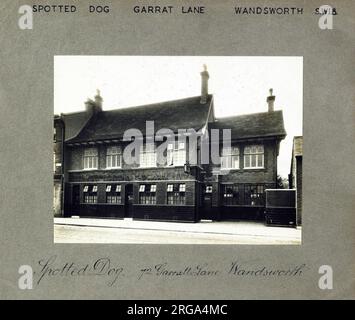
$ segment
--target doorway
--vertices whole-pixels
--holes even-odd
[[[133,216],[133,185],[131,184],[127,184],[125,187],[125,213],[124,217],[127,218],[132,218]]]
[[[80,209],[80,185],[75,185],[73,186],[72,195],[72,203],[70,215],[79,215]]]

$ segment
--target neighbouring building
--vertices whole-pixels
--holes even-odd
[[[134,107],[103,111],[102,106],[103,99],[98,92],[94,99],[86,101],[86,111],[73,114],[62,114],[54,123],[62,123],[65,133],[64,143],[62,147],[63,159],[61,169],[64,189],[62,210],[64,216],[81,216],[118,218],[131,217],[135,219],[197,222],[202,219],[223,220],[250,219],[263,219],[265,204],[265,189],[277,187],[277,159],[279,152],[280,142],[286,137],[282,111],[274,111],[275,98],[271,89],[267,101],[268,108],[267,112],[215,119],[213,95],[208,93],[208,72],[206,68],[201,74],[201,92],[199,96]],[[164,164],[157,161],[159,156],[154,149],[142,146],[138,154],[132,154],[139,159],[139,163],[127,163],[123,159],[123,152],[131,142],[124,139],[124,133],[133,128],[140,130],[144,141],[151,139],[150,133],[146,132],[146,121],[154,121],[154,134],[164,136],[163,131],[167,127],[175,136],[179,136],[178,129],[193,129],[203,137],[212,135],[212,130],[231,129],[230,147],[224,149],[222,143],[218,145],[221,158],[221,165],[205,164],[201,162],[202,142],[198,140],[196,151],[193,155],[197,162],[191,160],[190,139],[168,142]],[[154,142],[156,148],[163,142]]]
[[[296,189],[296,208],[297,206],[296,214],[297,224],[300,225],[302,224],[302,168],[303,146],[303,136],[294,136],[293,141],[291,163],[289,178],[289,189]]]

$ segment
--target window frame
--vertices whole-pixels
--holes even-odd
[[[264,169],[265,167],[265,150],[264,145],[260,144],[254,144],[252,145],[248,145],[244,147],[243,162],[244,160],[244,169],[250,170],[251,169]],[[255,157],[255,166],[252,166],[252,161],[254,155]],[[249,157],[249,166],[246,165],[247,161],[247,157]],[[261,166],[258,165],[259,160],[261,157]],[[254,148],[257,150],[254,152],[252,152],[252,148]],[[258,148],[262,148],[262,151],[258,151]],[[246,150],[250,149],[250,151]]]
[[[89,148],[85,148],[83,154],[83,169],[86,170],[96,170],[98,169],[98,165],[99,159],[98,154],[99,156],[98,149],[95,147],[91,147]]]
[[[186,205],[186,184],[184,183],[178,183],[170,184],[170,182],[167,186],[166,197],[166,201],[167,205],[175,206],[182,205]],[[173,187],[172,191],[169,190],[172,189],[168,187],[172,185]],[[184,190],[182,191],[179,190]]]
[[[153,184],[141,184],[139,188],[138,203],[140,205],[156,205],[157,203],[157,186],[154,182]],[[144,188],[141,187],[145,186],[144,187]]]
[[[122,148],[119,146],[108,146],[106,149],[106,169],[118,169],[122,168],[122,162],[123,158],[122,155]],[[114,161],[112,160],[115,159],[116,165],[112,165]],[[119,166],[118,164],[119,162]]]
[[[232,146],[229,148],[223,148],[222,146],[221,159],[221,164],[220,166],[222,170],[240,170],[240,148],[237,146]],[[237,166],[234,166],[235,163],[235,159],[237,159]],[[227,163],[227,166],[224,166],[223,163]],[[227,161],[223,160],[227,158]]]
[[[106,186],[106,204],[121,205],[122,203],[122,201],[121,188],[117,188],[122,185],[108,184]]]
[[[185,165],[187,160],[187,150],[186,141],[182,141],[176,140],[178,141],[169,142],[167,146],[167,151],[166,166],[169,167],[181,167]]]
[[[86,204],[97,204],[98,202],[98,185],[84,185],[83,189],[83,203]]]
[[[146,145],[142,145],[139,151],[139,167],[142,168],[153,168],[157,167],[157,156],[155,144],[152,150],[148,150],[146,149]]]

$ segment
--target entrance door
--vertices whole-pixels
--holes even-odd
[[[125,217],[129,217],[129,218],[133,217],[133,185],[131,184],[127,184],[125,187]]]
[[[202,213],[201,218],[206,219],[214,219],[213,215],[212,204],[212,187],[210,186],[206,186],[203,191],[202,194]]]
[[[74,185],[72,191],[72,203],[70,215],[79,215],[80,209],[80,185]]]

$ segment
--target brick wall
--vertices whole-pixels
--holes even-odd
[[[260,142],[252,143],[245,144],[245,143],[238,145],[240,150],[240,161],[239,165],[240,169],[231,171],[226,175],[220,175],[220,182],[251,183],[275,183],[277,176],[277,145],[275,141],[266,141],[262,143],[264,146],[264,169],[244,169],[244,160],[243,151],[245,146],[251,144],[260,144]]]

